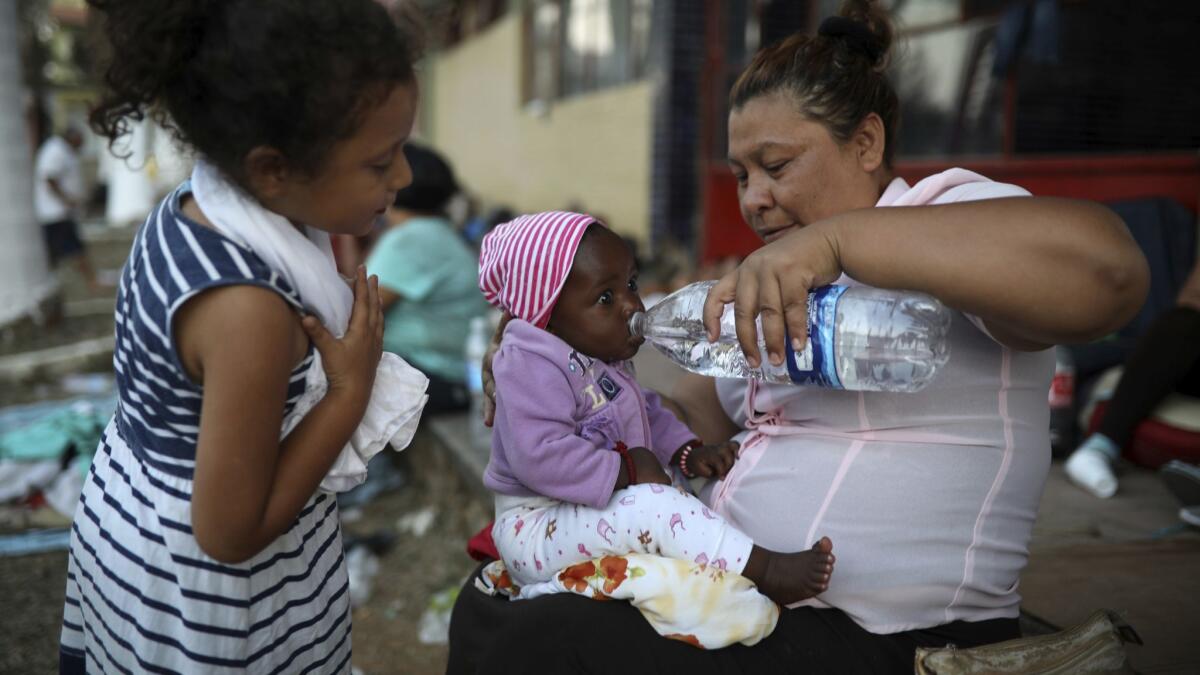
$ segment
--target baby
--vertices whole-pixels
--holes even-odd
[[[520,586],[547,581],[564,568],[605,554],[650,553],[716,567],[746,576],[770,599],[786,605],[826,591],[834,562],[830,540],[822,537],[810,550],[784,554],[761,548],[670,478],[676,467],[683,476],[723,477],[735,459],[736,444],[704,445],[654,395],[637,384],[630,361],[642,343],[627,330],[630,316],[645,309],[638,294],[636,262],[624,240],[592,217],[577,213],[553,212],[523,216],[499,226],[483,239],[479,284],[489,302],[513,314],[492,364],[497,394],[491,458],[483,480],[496,495],[496,520],[492,535],[510,576]]]

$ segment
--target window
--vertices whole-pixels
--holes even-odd
[[[526,49],[526,73],[524,98],[526,102],[545,102],[635,81],[645,76],[650,61],[653,0],[543,0],[530,3],[525,13]]]
[[[1194,3],[1153,3],[1143,6],[1119,0],[1092,0],[1086,3],[1058,3],[1048,0],[1026,3],[1006,3],[993,0],[909,0],[895,3],[894,15],[899,25],[900,51],[892,73],[902,105],[899,151],[902,157],[996,154],[1076,154],[1116,152],[1190,150],[1200,145],[1200,132],[1195,122],[1200,113],[1200,76],[1195,68],[1192,43],[1200,22],[1200,7]]]

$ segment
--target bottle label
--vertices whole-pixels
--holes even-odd
[[[787,340],[787,364],[790,378],[794,384],[811,385],[841,389],[842,384],[836,370],[834,356],[834,336],[837,302],[849,286],[828,285],[810,291],[808,301],[808,339],[803,350],[797,353],[792,349],[790,335]]]

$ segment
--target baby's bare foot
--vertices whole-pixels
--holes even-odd
[[[761,551],[765,556],[758,556],[761,564],[755,566],[755,575],[751,576],[751,566],[748,561],[746,576],[756,583],[760,591],[778,603],[786,605],[813,597],[827,590],[835,559],[832,553],[832,544],[829,538],[823,537],[809,550],[793,553],[779,553],[756,548],[752,555]]]

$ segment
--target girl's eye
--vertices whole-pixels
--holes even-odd
[[[628,284],[628,288],[632,291],[638,291],[638,281],[637,277],[634,277],[629,280]]]
[[[765,165],[764,168],[767,172],[772,174],[776,174],[785,167],[788,163],[788,161],[782,161],[769,165]]]
[[[613,293],[610,291],[606,291],[601,294],[598,300],[599,304],[606,305],[611,304],[613,300]]]
[[[740,172],[734,172],[734,176],[736,181],[739,186],[745,186],[747,179],[747,174]]]
[[[391,161],[381,164],[373,164],[369,167],[375,172],[379,174],[386,174],[390,170],[391,166]]]

